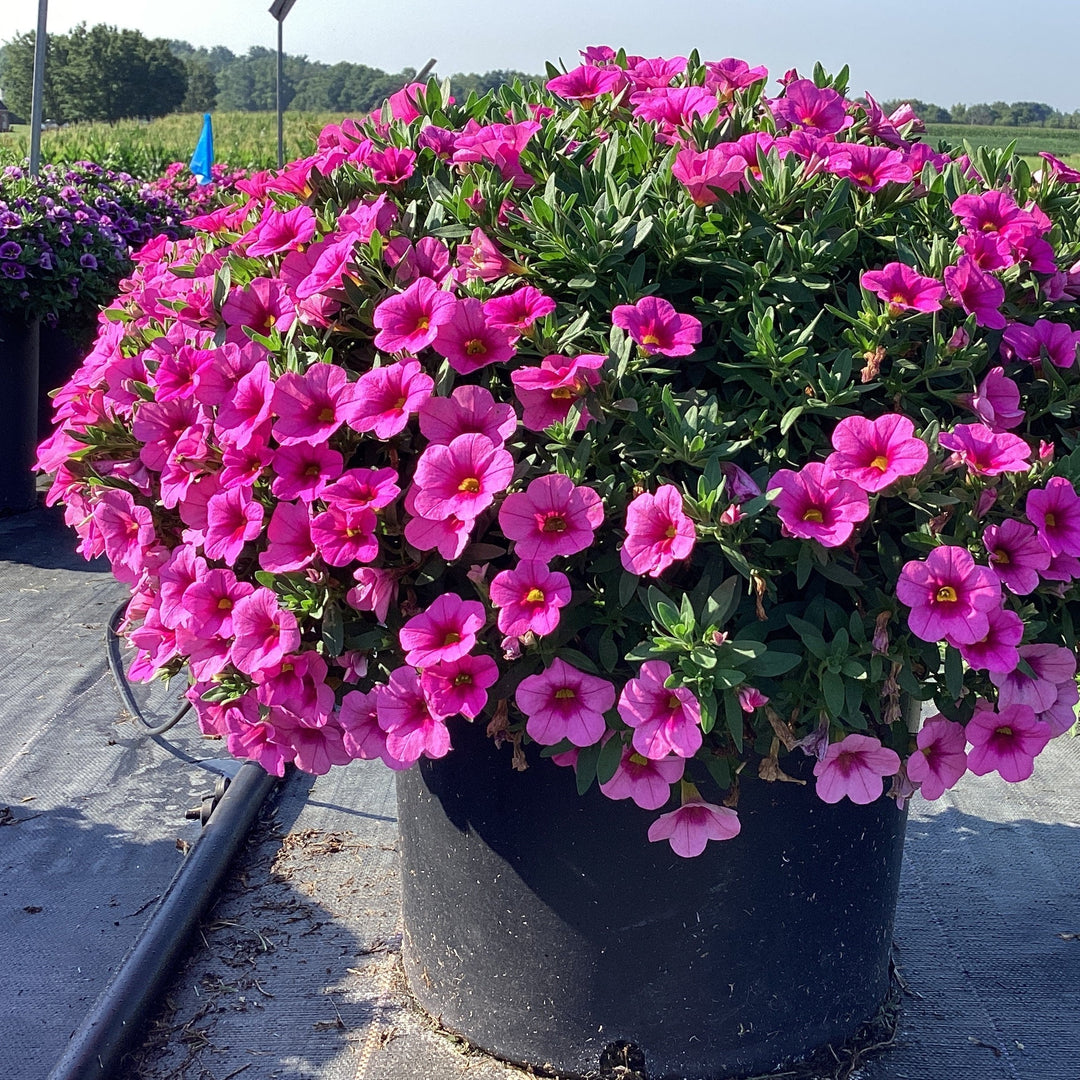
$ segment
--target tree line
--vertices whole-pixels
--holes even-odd
[[[912,98],[891,100],[881,104],[887,114],[906,101],[927,124],[957,124],[1006,127],[1031,126],[1072,129],[1080,128],[1080,110],[1067,113],[1041,102],[1020,101],[1008,103],[999,100],[992,103],[956,104],[947,109],[939,105]]]
[[[240,56],[223,46],[197,48],[182,40],[148,39],[139,32],[100,24],[88,29],[84,22],[65,34],[50,34],[47,41],[43,107],[45,117],[60,124],[84,121],[112,121],[133,117],[155,117],[174,112],[241,111],[270,111],[276,108],[276,51],[256,45]],[[416,68],[393,73],[365,65],[345,62],[330,64],[290,55],[284,56],[282,98],[287,110],[319,112],[363,112],[371,109],[415,77]],[[24,118],[30,114],[35,33],[18,34],[0,48],[0,88],[8,108]],[[450,76],[454,94],[463,99],[472,91],[482,94],[517,78],[528,79],[534,76],[510,70],[494,70],[482,74],[464,73]]]

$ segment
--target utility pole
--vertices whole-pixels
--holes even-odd
[[[283,168],[284,162],[283,118],[283,23],[296,0],[274,0],[269,10],[277,22],[276,94],[277,132],[277,164],[279,169]]]

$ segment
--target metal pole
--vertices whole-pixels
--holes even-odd
[[[31,112],[30,122],[31,128],[29,163],[29,172],[36,177],[39,169],[41,130],[43,115],[43,86],[47,39],[47,0],[38,0],[38,18],[35,42]]]
[[[283,168],[284,162],[282,87],[283,83],[283,18],[277,20],[277,53],[276,86],[277,132],[277,164],[279,169]]]
[[[417,74],[414,81],[419,82],[424,82],[428,77],[434,68],[437,62],[436,58],[431,58]]]

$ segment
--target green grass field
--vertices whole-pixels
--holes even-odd
[[[1060,129],[1036,127],[999,127],[968,125],[938,124],[927,126],[927,140],[935,144],[941,140],[958,147],[966,140],[974,144],[1003,148],[1015,140],[1017,153],[1029,159],[1043,151],[1051,153],[1072,165],[1080,165],[1080,129]]]
[[[42,161],[60,164],[87,159],[146,178],[158,177],[172,161],[189,161],[201,129],[202,117],[198,114],[175,114],[147,123],[126,120],[115,124],[77,124],[42,133]],[[943,140],[959,148],[967,138],[971,143],[1001,147],[1016,139],[1018,153],[1032,160],[1033,167],[1037,167],[1039,151],[1047,151],[1080,168],[1080,130],[1027,127],[995,127],[951,125],[928,125],[927,139],[935,145]],[[252,171],[276,165],[276,116],[272,113],[218,113],[214,115],[215,161]],[[284,119],[286,161],[312,153],[318,133],[328,123],[341,122],[341,114],[306,114],[286,112]],[[26,127],[0,136],[0,164],[20,160],[28,154],[29,132]]]

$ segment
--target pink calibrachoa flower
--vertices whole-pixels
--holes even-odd
[[[374,613],[378,622],[385,625],[390,607],[396,598],[398,589],[397,578],[391,571],[367,566],[363,566],[356,569],[353,576],[358,585],[348,591],[346,598],[348,603],[357,610]]]
[[[572,555],[592,545],[595,532],[603,522],[604,510],[600,496],[589,487],[575,486],[570,478],[562,474],[552,474],[535,478],[524,492],[508,495],[499,510],[498,521],[504,537],[515,542],[515,551],[519,559],[547,561],[558,555]]]
[[[737,695],[740,707],[744,713],[753,714],[759,708],[767,704],[770,699],[755,687],[743,686],[738,688]]]
[[[1050,478],[1043,489],[1033,489],[1028,492],[1025,504],[1025,515],[1036,527],[1039,537],[1051,555],[1080,556],[1080,499],[1073,486],[1065,477],[1056,476]]]
[[[901,762],[896,752],[883,746],[877,738],[852,732],[840,742],[830,744],[823,759],[815,763],[813,771],[817,778],[816,793],[826,803],[836,803],[846,796],[856,804],[869,804],[881,796],[884,790],[883,777],[898,773]]]
[[[281,268],[284,278],[288,262],[293,259],[290,288],[299,303],[314,300],[321,294],[340,289],[353,261],[353,255],[360,237],[354,230],[341,233],[336,232],[319,240],[303,253],[291,253]],[[315,310],[326,311],[325,305],[316,303]]]
[[[622,305],[615,307],[612,313],[613,325],[625,330],[647,355],[657,353],[667,356],[681,356],[690,355],[701,341],[702,329],[701,322],[693,316],[677,313],[672,305],[665,299],[653,296],[645,296],[633,305]]]
[[[390,466],[378,469],[368,468],[349,469],[323,490],[321,497],[328,505],[332,504],[344,510],[380,509],[389,505],[397,499],[402,491],[396,482],[399,478],[396,470]]]
[[[1024,621],[1013,611],[1003,608],[994,608],[987,612],[989,627],[986,635],[975,642],[956,644],[964,660],[972,669],[985,669],[992,673],[1005,673],[1013,671],[1018,665],[1020,657],[1017,647],[1024,636]]]
[[[228,638],[233,634],[233,611],[238,601],[254,591],[254,586],[246,582],[238,581],[232,570],[226,568],[210,569],[184,591],[183,598],[185,621],[198,627],[200,633]]]
[[[523,405],[522,423],[528,430],[541,431],[566,418],[574,404],[599,385],[601,379],[599,371],[608,358],[598,354],[582,354],[572,359],[557,354],[544,357],[539,367],[523,367],[512,372],[510,377],[516,395]],[[576,429],[583,430],[592,416],[583,408]]]
[[[939,641],[947,637],[955,644],[971,644],[984,638],[989,630],[989,612],[1001,607],[1001,583],[989,568],[976,565],[968,550],[957,546],[943,545],[931,550],[925,561],[913,560],[905,563],[897,583],[897,598],[909,607],[908,624],[913,633],[924,641]]]
[[[476,718],[484,709],[488,700],[488,689],[498,680],[499,674],[498,666],[492,658],[484,655],[466,655],[455,660],[441,662],[425,667],[421,674],[421,686],[432,708],[440,714],[448,716],[460,714],[471,720]]]
[[[248,286],[234,288],[222,307],[221,316],[227,327],[226,340],[243,346],[249,339],[242,328],[247,327],[264,336],[276,329],[283,333],[289,329],[295,319],[296,309],[283,284],[279,280],[259,277],[252,280]]]
[[[414,667],[425,667],[433,663],[454,661],[470,652],[476,643],[477,633],[484,627],[485,617],[483,605],[477,601],[465,601],[455,593],[443,593],[424,611],[414,616],[405,623],[399,632],[400,646],[406,651],[405,662]]]
[[[486,320],[484,306],[479,299],[467,297],[456,301],[452,319],[440,328],[432,346],[434,350],[448,360],[452,368],[460,374],[470,374],[492,363],[505,363],[516,354],[511,332],[491,326]]]
[[[816,540],[826,547],[836,547],[845,543],[851,536],[857,523],[866,519],[869,514],[869,501],[867,492],[851,481],[843,478],[825,463],[810,462],[797,472],[785,469],[776,471],[767,484],[768,490],[779,489],[774,505],[786,533],[799,538]]]
[[[607,94],[617,94],[625,87],[627,80],[625,73],[617,67],[601,68],[590,65],[583,65],[560,76],[551,79],[544,85],[547,90],[568,101],[577,102],[583,109],[590,109],[598,97]]]
[[[653,761],[643,756],[628,745],[623,750],[619,764],[610,780],[599,785],[601,792],[611,800],[631,799],[639,807],[649,810],[661,809],[671,798],[671,785],[681,780],[685,769],[685,759],[675,756]]]
[[[674,129],[688,127],[697,118],[704,119],[721,108],[716,94],[702,86],[686,86],[650,88],[631,94],[630,101],[634,107],[633,114],[636,118],[657,124],[666,136],[675,135]]]
[[[634,730],[632,740],[634,750],[646,758],[656,761],[672,754],[684,758],[692,757],[700,748],[703,741],[700,706],[692,691],[685,687],[666,687],[665,682],[673,675],[670,665],[663,661],[647,661],[642,664],[636,677],[625,684],[618,701],[619,716]]]
[[[1025,417],[1025,411],[1019,407],[1020,391],[1015,381],[1004,375],[1004,367],[996,366],[989,370],[973,395],[962,395],[961,402],[976,413],[982,423],[995,432],[1006,431],[1019,425]]]
[[[329,483],[339,476],[343,467],[343,455],[323,443],[302,442],[280,446],[274,453],[272,462],[273,472],[271,491],[277,498],[285,500],[301,499],[308,504],[320,496]]]
[[[236,603],[233,609],[233,625],[235,636],[229,655],[231,661],[238,670],[251,675],[278,667],[285,656],[300,648],[300,633],[295,615],[291,612],[280,608],[274,593],[270,588],[259,587]]]
[[[348,419],[349,426],[359,432],[371,432],[379,439],[387,440],[404,430],[410,418],[431,395],[434,385],[432,377],[422,370],[419,361],[411,359],[370,370],[361,375],[357,383],[357,404]]]
[[[260,221],[239,243],[245,244],[244,255],[251,257],[279,254],[295,249],[310,242],[313,238],[316,230],[315,212],[305,203],[288,211],[281,211],[271,204],[264,208]]]
[[[468,433],[456,437],[448,445],[430,444],[418,458],[414,479],[417,488],[414,499],[416,513],[437,520],[453,515],[463,519],[473,519],[493,503],[495,496],[505,490],[513,479],[514,463],[512,455],[482,434]]]
[[[702,151],[698,151],[688,147],[679,151],[672,166],[672,176],[685,186],[694,204],[701,207],[715,203],[719,199],[718,191],[732,193],[746,187],[747,170],[752,163],[744,156],[729,149],[732,143]]]
[[[798,125],[819,135],[833,135],[851,124],[847,114],[847,104],[842,96],[833,88],[818,88],[810,79],[798,79],[787,84],[783,97],[774,102],[772,107],[775,115],[793,125]]]
[[[1068,369],[1075,365],[1080,347],[1080,330],[1075,330],[1067,323],[1054,322],[1048,319],[1040,319],[1031,325],[1014,322],[1007,327],[1002,336],[1003,352],[1006,357],[1016,357],[1038,366],[1044,354],[1056,368]]]
[[[298,717],[298,722],[288,732],[288,738],[295,752],[292,763],[302,771],[318,776],[325,775],[332,766],[348,764],[353,758],[344,746],[342,729],[336,721],[330,720],[320,725],[312,725],[309,715]],[[271,708],[268,719],[274,720],[277,710]]]
[[[408,148],[390,146],[369,154],[365,163],[372,171],[373,178],[377,183],[389,186],[394,186],[402,183],[412,175],[415,169],[416,153]]]
[[[358,691],[351,691],[344,696],[338,716],[338,721],[342,729],[343,746],[352,759],[371,760],[380,759],[390,768],[400,770],[408,767],[390,755],[386,748],[386,734],[379,725],[377,709],[378,692],[374,690],[365,693]]]
[[[451,294],[440,290],[436,283],[428,278],[419,278],[402,293],[388,297],[376,307],[373,317],[374,325],[379,331],[374,340],[375,347],[385,352],[405,352],[416,353],[433,343],[441,327],[451,321],[457,302]]]
[[[837,425],[830,439],[835,450],[824,462],[841,477],[855,483],[866,492],[882,491],[900,477],[917,475],[927,463],[930,452],[925,442],[914,436],[914,426],[911,420],[899,414],[887,414],[872,420],[859,416],[844,417]]]
[[[221,559],[229,565],[235,564],[245,544],[259,536],[262,530],[264,511],[263,505],[253,498],[250,489],[238,487],[217,493],[207,503],[207,528],[203,551],[210,559]]]
[[[990,525],[983,531],[983,542],[989,555],[989,566],[999,579],[1016,595],[1027,595],[1038,586],[1041,573],[1050,566],[1051,556],[1037,535],[1033,527],[1017,520],[1010,519],[1003,522],[1000,526]]]
[[[953,452],[946,463],[945,468],[953,468],[966,465],[969,473],[986,476],[995,476],[1007,472],[1027,472],[1030,467],[1031,448],[1026,441],[1019,437],[1006,432],[994,432],[984,424],[957,424],[951,432],[940,432],[939,444],[944,448]]]
[[[526,677],[518,686],[515,697],[516,705],[527,718],[526,731],[531,738],[543,745],[554,745],[566,738],[577,747],[586,747],[598,742],[606,730],[604,715],[615,704],[616,690],[609,681],[578,670],[556,656],[549,667],[539,674]]]
[[[684,858],[696,857],[703,852],[709,840],[723,841],[734,838],[740,831],[741,825],[736,812],[730,808],[708,803],[702,800],[693,785],[683,781],[683,803],[678,809],[662,815],[648,829],[648,838],[652,843],[667,839],[674,853]]]
[[[505,256],[482,230],[477,227],[470,236],[470,244],[459,244],[457,251],[457,260],[467,279],[479,279],[486,282],[494,281],[501,277],[524,272],[522,268]]]
[[[505,330],[517,335],[528,335],[533,325],[538,319],[554,312],[556,307],[555,301],[532,286],[522,286],[511,293],[493,297],[483,303],[483,312],[489,326]]]
[[[344,509],[332,503],[326,510],[311,518],[310,529],[312,540],[322,558],[329,566],[338,567],[346,566],[355,561],[370,562],[379,554],[379,543],[376,535],[377,517],[371,509]]]
[[[886,265],[881,269],[863,272],[860,281],[862,287],[875,294],[888,305],[890,312],[897,314],[903,311],[932,312],[940,310],[946,287],[939,280],[922,275],[903,263],[893,262]]]
[[[419,424],[421,433],[432,443],[448,445],[459,435],[474,433],[483,435],[499,448],[516,431],[518,421],[512,405],[496,401],[490,391],[480,386],[462,385],[454,388],[449,398],[432,396],[425,400],[419,409]]]
[[[497,626],[504,635],[520,637],[530,631],[541,637],[552,632],[558,626],[560,609],[570,602],[572,594],[569,579],[562,573],[550,570],[545,563],[534,560],[524,560],[512,569],[501,571],[490,582],[490,597],[492,605],[498,609]]]
[[[334,691],[326,682],[328,667],[325,659],[311,649],[285,657],[279,667],[257,673],[255,677],[257,698],[261,704],[285,708],[296,715],[310,718],[313,724],[325,723],[334,706]]]
[[[971,745],[967,758],[968,769],[975,775],[985,775],[996,770],[1005,781],[1016,782],[1028,779],[1034,771],[1034,760],[1052,738],[1050,726],[1037,719],[1031,707],[1023,704],[1013,704],[995,712],[990,708],[978,708],[966,726],[966,736]]]
[[[446,717],[434,711],[421,686],[418,674],[411,666],[396,668],[391,674],[387,683],[376,687],[376,708],[379,725],[386,734],[386,748],[389,755],[407,766],[415,763],[422,756],[437,758],[445,756],[451,748],[449,731],[445,723]]]
[[[969,314],[974,314],[977,325],[991,329],[1003,329],[1007,321],[1000,311],[1005,298],[1004,288],[999,280],[980,268],[970,256],[964,255],[958,261],[956,265],[947,267],[944,272],[945,285],[950,296]]]
[[[688,558],[695,544],[696,534],[694,522],[684,511],[682,493],[673,485],[667,484],[659,487],[655,494],[645,492],[635,498],[627,507],[626,536],[620,550],[621,563],[626,571],[658,578],[673,562]]]
[[[118,489],[105,489],[99,495],[94,508],[93,517],[103,539],[105,553],[116,571],[122,569],[127,572],[116,577],[133,585],[138,578],[142,560],[142,552],[154,543],[156,535],[152,512],[149,507],[136,503],[129,492]]]
[[[239,378],[229,396],[220,403],[215,421],[215,430],[239,448],[244,448],[253,438],[260,427],[270,418],[274,388],[267,361],[259,361],[247,372]]]
[[[1066,682],[1057,685],[1057,696],[1052,704],[1046,710],[1036,713],[1036,718],[1050,726],[1052,737],[1058,737],[1072,728],[1077,721],[1076,706],[1080,700],[1080,689],[1073,678]]]
[[[1058,696],[1058,687],[1074,681],[1077,665],[1076,655],[1066,648],[1048,643],[1034,643],[1019,647],[1019,656],[1035,675],[1029,675],[1018,667],[1008,672],[990,672],[991,682],[998,687],[998,707],[1003,708],[1015,704],[1028,705],[1035,713],[1040,713],[1052,707]]]
[[[345,370],[336,364],[315,363],[303,373],[287,372],[276,381],[272,402],[273,411],[278,416],[273,429],[274,437],[283,445],[304,442],[325,442],[343,422],[349,421],[358,406],[359,392],[357,384],[349,383]]]
[[[906,762],[908,778],[920,785],[921,794],[928,800],[936,800],[959,781],[967,770],[966,738],[964,725],[948,720],[939,713],[925,721],[917,736],[917,749]]]
[[[268,546],[259,556],[259,565],[264,571],[276,573],[303,569],[315,559],[317,551],[311,536],[309,507],[305,504],[281,501],[274,508],[267,531]]]
[[[913,178],[913,171],[904,154],[896,150],[858,143],[846,143],[836,155],[830,155],[827,171],[850,180],[858,187],[868,192],[878,192],[888,183],[909,184]]]

